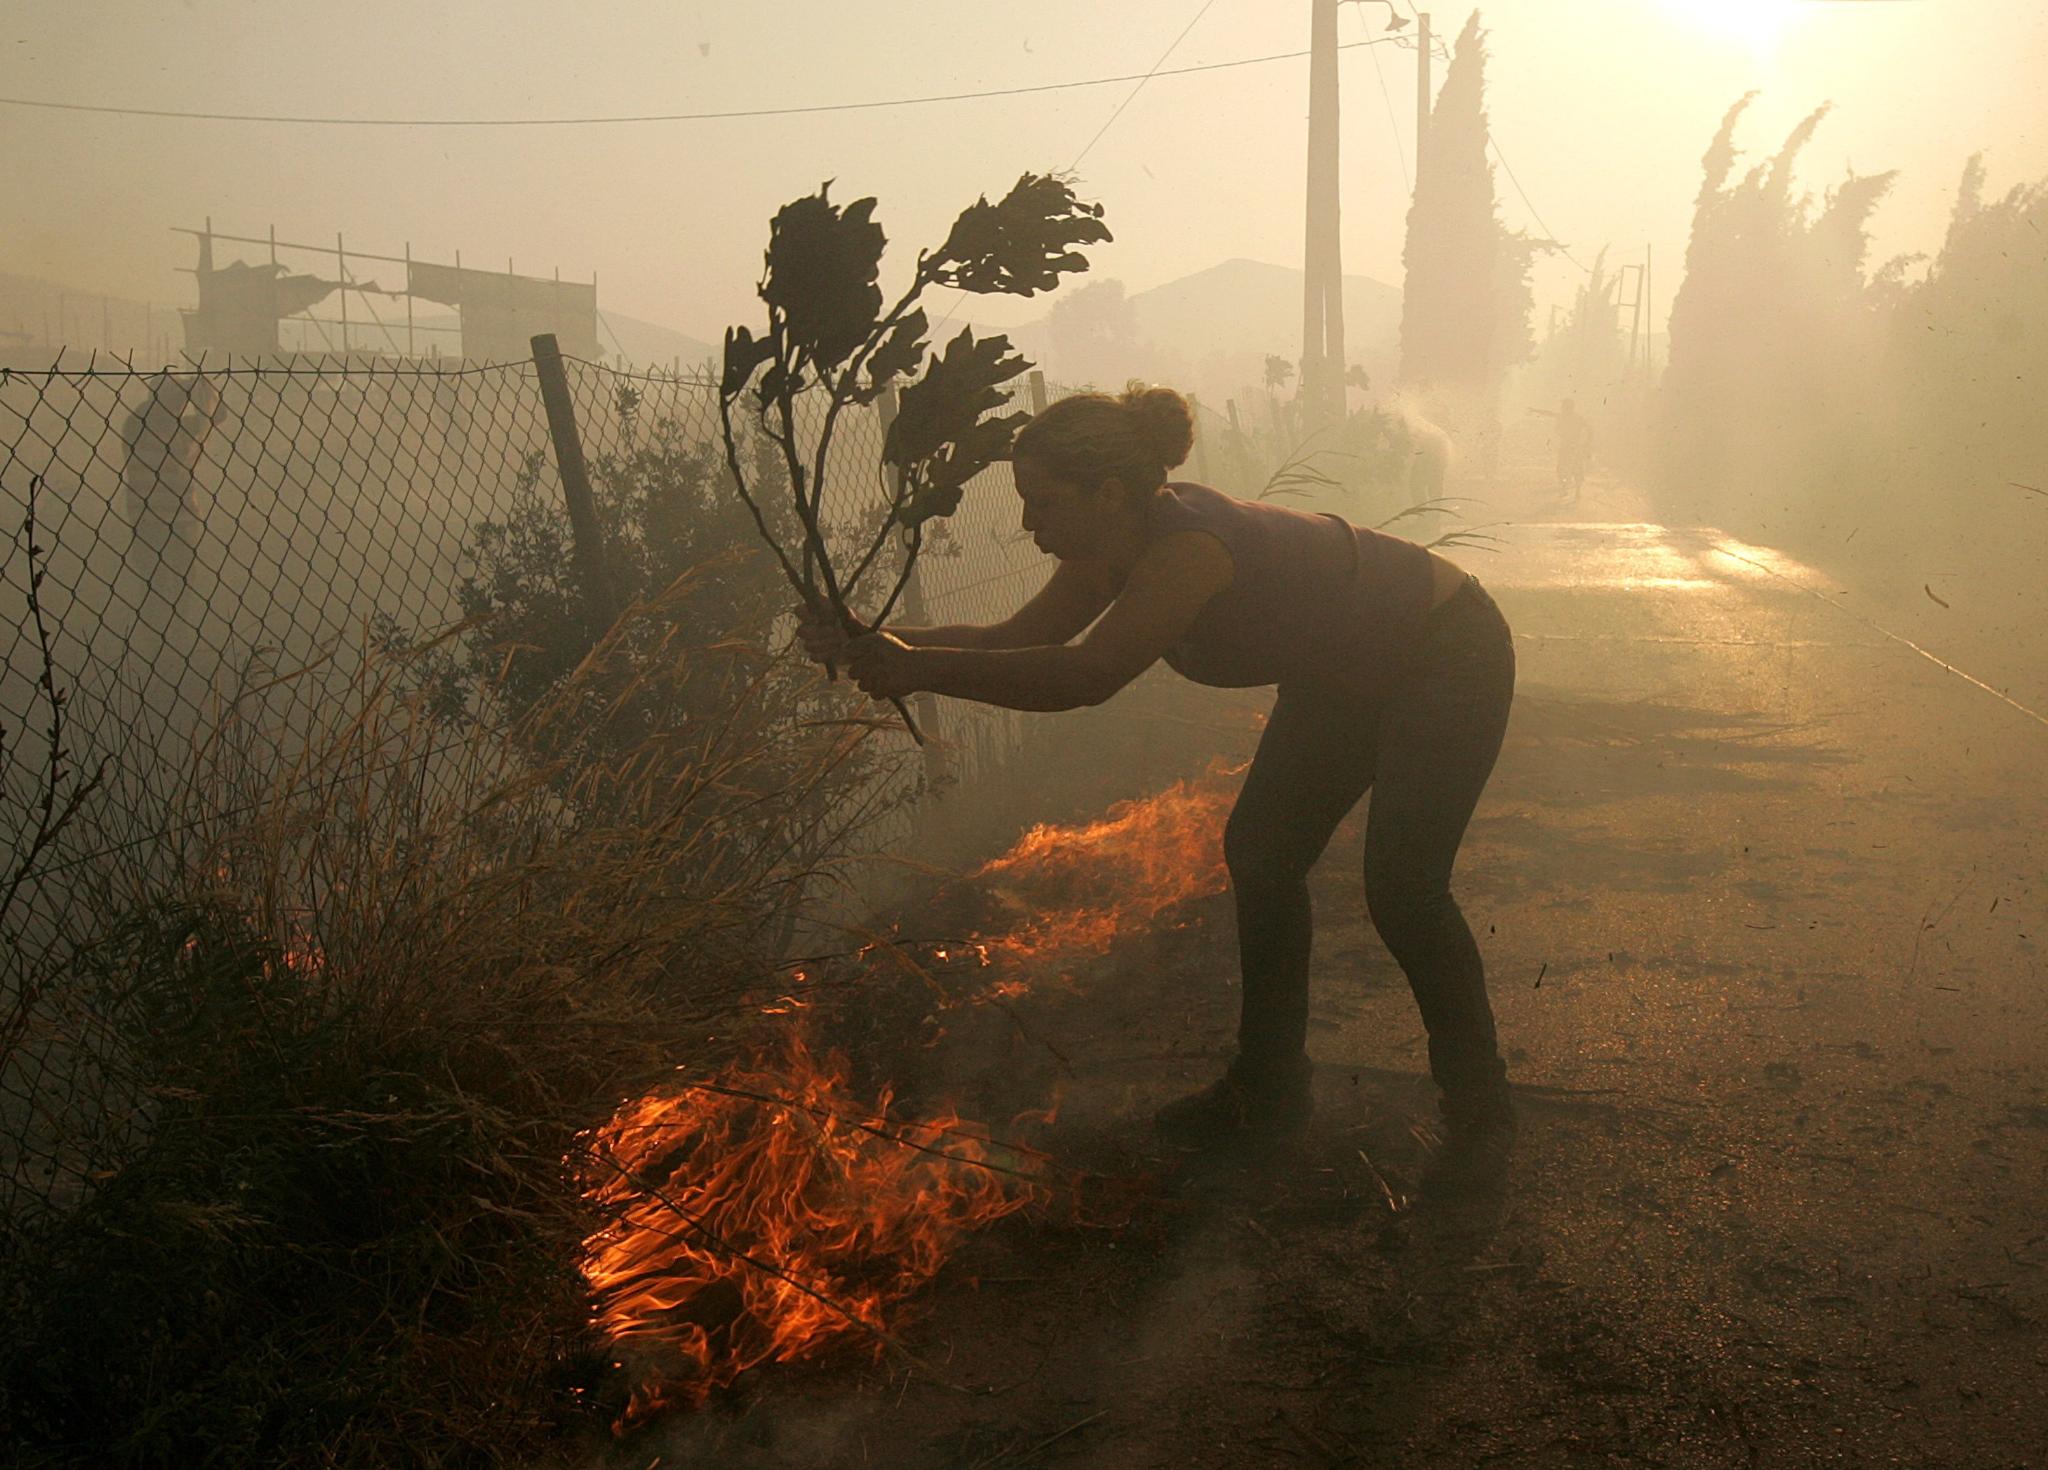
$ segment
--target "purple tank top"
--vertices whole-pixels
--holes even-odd
[[[1234,563],[1233,583],[1202,609],[1185,639],[1166,654],[1168,665],[1195,682],[1221,687],[1307,683],[1336,685],[1366,696],[1378,696],[1404,667],[1423,627],[1432,597],[1433,575],[1431,555],[1415,542],[1329,516],[1235,498],[1196,482],[1168,483],[1150,515],[1153,533],[1193,530],[1212,534],[1226,546]]]

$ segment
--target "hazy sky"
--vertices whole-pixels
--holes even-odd
[[[167,228],[211,218],[222,231],[327,241],[340,229],[357,248],[489,264],[600,281],[600,304],[714,340],[728,321],[754,319],[751,288],[772,209],[832,176],[838,197],[875,193],[892,242],[931,241],[975,194],[1004,190],[1021,171],[1068,167],[1130,90],[1126,84],[994,99],[772,119],[578,127],[354,128],[117,118],[0,107],[1,270],[44,276],[78,289],[190,304],[191,243]],[[1044,0],[1037,4],[551,2],[487,0],[312,5],[282,0],[10,0],[0,18],[0,95],[141,107],[348,116],[545,117],[837,103],[1060,82],[1146,71],[1202,7],[1201,0]],[[1540,216],[1580,260],[1656,247],[1660,310],[1675,285],[1701,153],[1723,109],[1747,88],[1763,92],[1740,137],[1750,153],[1770,151],[1798,116],[1825,99],[1838,107],[1806,155],[1804,180],[1818,191],[1854,169],[1903,171],[1877,226],[1878,255],[1934,248],[1965,156],[1986,148],[1994,190],[2048,174],[2048,6],[2036,0],[1498,0],[1482,9],[1491,34],[1490,111],[1496,138]],[[1105,203],[1118,240],[1097,252],[1095,273],[1139,290],[1235,256],[1292,264],[1300,260],[1306,61],[1154,79],[1081,160],[1081,190]],[[1415,100],[1414,52],[1385,46],[1343,55],[1345,268],[1397,283]],[[1308,0],[1212,0],[1168,67],[1294,51],[1308,44]],[[1381,34],[1388,2],[1345,6],[1343,40]],[[1040,314],[1045,300],[972,304],[973,318],[1002,325]],[[1561,260],[1541,268],[1539,299],[1560,300],[1577,273]],[[1504,175],[1502,217],[1541,233]],[[1463,7],[1434,12],[1439,32],[1456,32]]]

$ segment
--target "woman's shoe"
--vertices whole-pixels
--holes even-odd
[[[1511,1096],[1503,1084],[1497,1088],[1484,1088],[1458,1095],[1445,1093],[1440,1104],[1446,1125],[1445,1142],[1426,1164],[1420,1184],[1423,1195],[1446,1199],[1468,1199],[1494,1194],[1504,1186],[1517,1129]]]
[[[1205,1152],[1248,1141],[1276,1141],[1294,1137],[1304,1131],[1313,1111],[1312,1066],[1305,1055],[1277,1065],[1248,1067],[1241,1058],[1215,1084],[1168,1104],[1155,1115],[1155,1125],[1162,1142],[1177,1149]]]

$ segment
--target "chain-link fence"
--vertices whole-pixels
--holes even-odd
[[[381,622],[424,634],[460,619],[478,526],[507,516],[517,490],[551,465],[549,429],[532,362],[464,368],[300,358],[179,373],[95,369],[6,374],[0,386],[0,510],[18,528],[35,489],[43,560],[42,598],[80,747],[160,756],[205,728],[221,698],[312,663]],[[1005,468],[997,467],[972,486],[959,513],[930,539],[916,589],[929,619],[971,623],[1008,610],[1042,564],[1019,532]],[[694,375],[629,373],[571,359],[564,362],[584,448],[594,461],[619,462],[650,441],[711,456],[720,440],[715,385]],[[18,543],[0,576],[0,723],[33,727],[34,635],[27,614],[25,547]],[[829,472],[828,521],[853,526],[878,492],[881,415],[858,408],[841,417]],[[962,709],[945,713],[947,738],[981,747],[1012,723]]]
[[[479,569],[540,517],[562,523],[553,544],[574,546],[541,375],[558,371],[600,505],[612,508],[649,472],[727,486],[715,383],[689,374],[628,372],[570,358],[475,366],[295,357],[153,371],[95,366],[0,373],[0,513],[11,535],[0,571],[1,883],[21,867],[45,813],[54,693],[63,694],[62,758],[75,780],[99,770],[104,780],[58,841],[37,853],[32,878],[12,888],[0,1001],[0,1215],[61,1202],[123,1128],[78,1011],[47,1025],[49,958],[83,928],[79,907],[104,891],[109,867],[176,860],[164,839],[173,794],[231,711],[260,778],[294,771],[294,742],[307,740],[377,647],[426,643],[488,603]],[[928,543],[911,606],[932,622],[988,622],[1017,606],[1044,565],[1019,528],[1006,466],[972,484],[960,512]],[[828,472],[827,523],[849,535],[879,507],[883,421],[878,408],[842,415]],[[920,709],[949,778],[969,787],[999,766],[1019,736],[1016,716],[965,704],[929,701]],[[822,402],[804,404],[813,433]]]

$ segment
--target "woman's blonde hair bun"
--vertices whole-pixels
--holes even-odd
[[[1120,396],[1087,390],[1056,401],[1017,431],[1012,457],[1035,461],[1076,484],[1093,487],[1115,478],[1125,494],[1142,503],[1164,484],[1168,472],[1185,461],[1192,450],[1194,427],[1189,401],[1173,389],[1132,382]]]
[[[1118,398],[1119,404],[1132,414],[1147,445],[1153,449],[1163,470],[1170,470],[1184,463],[1192,449],[1195,428],[1191,406],[1182,394],[1170,388],[1147,385],[1133,381]]]

